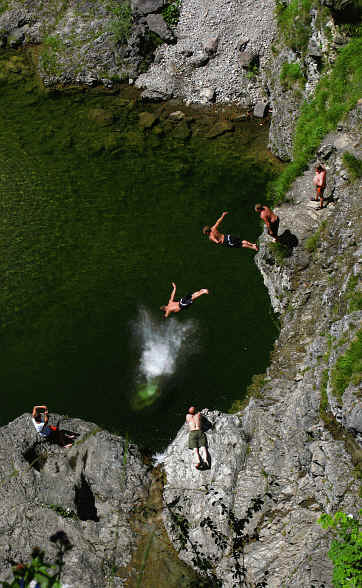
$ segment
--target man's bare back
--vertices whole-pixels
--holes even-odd
[[[264,221],[267,227],[268,233],[273,239],[274,241],[278,241],[279,218],[267,205],[255,204],[255,211],[259,214],[261,219]]]
[[[187,413],[186,417],[186,421],[189,427],[190,432],[191,431],[200,430],[201,428],[201,414],[202,413],[198,412],[194,414]]]

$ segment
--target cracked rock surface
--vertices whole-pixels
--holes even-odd
[[[165,455],[164,464],[167,480],[164,491],[165,504],[176,504],[188,521],[191,541],[200,545],[201,552],[213,558],[217,575],[226,587],[233,586],[234,565],[230,552],[217,546],[210,530],[199,523],[209,516],[221,533],[230,534],[230,529],[218,503],[219,499],[239,517],[243,517],[255,496],[263,497],[262,509],[251,520],[249,529],[258,531],[259,539],[245,545],[245,565],[251,586],[261,581],[267,571],[267,588],[324,588],[332,586],[332,565],[327,556],[331,539],[316,522],[322,512],[334,513],[338,510],[358,515],[360,483],[355,468],[362,458],[360,383],[351,379],[341,398],[336,396],[332,375],[339,357],[348,351],[362,324],[362,312],[350,309],[349,279],[359,271],[360,250],[358,245],[361,241],[359,182],[351,183],[342,164],[343,149],[358,149],[357,131],[361,113],[358,106],[348,117],[339,131],[327,136],[318,154],[327,166],[327,187],[325,195],[330,198],[325,209],[319,211],[309,197],[312,190],[313,164],[304,175],[296,180],[288,196],[289,202],[276,209],[281,219],[279,236],[289,231],[295,238],[291,253],[282,263],[277,262],[270,237],[263,234],[256,261],[261,271],[275,310],[280,314],[281,331],[273,352],[271,364],[246,408],[232,415],[204,410],[203,413],[214,426],[206,432],[212,461],[210,470],[196,471],[187,443],[186,426],[181,429]],[[172,524],[169,509],[165,509],[165,521],[170,536],[180,548],[179,537]],[[195,555],[189,543],[179,554],[186,562],[192,563]],[[306,248],[307,238],[319,234],[312,251]],[[340,139],[341,132],[344,136],[343,147]]]
[[[61,418],[60,428],[80,434],[72,448],[63,448],[39,439],[31,420],[30,414],[25,414],[0,429],[0,519],[1,523],[0,546],[0,577],[2,581],[10,575],[11,561],[29,561],[33,546],[38,546],[45,551],[48,558],[53,559],[55,552],[54,545],[48,540],[50,536],[60,530],[66,533],[73,547],[65,556],[65,564],[62,582],[66,585],[79,588],[99,588],[106,585],[106,578],[112,576],[112,566],[126,566],[130,560],[136,541],[130,522],[131,510],[147,496],[150,476],[137,447],[121,438],[100,429],[96,425],[76,419]],[[123,585],[119,578],[113,577],[113,586]],[[57,415],[51,415],[52,425],[57,422]]]

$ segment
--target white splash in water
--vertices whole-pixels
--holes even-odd
[[[187,342],[187,349],[194,348],[195,341],[191,339],[191,334],[195,335],[196,328],[195,323],[191,320],[182,321],[182,323],[173,318],[165,320],[162,322],[154,320],[147,311],[147,310],[141,307],[138,320],[135,323],[135,330],[140,340],[141,348],[141,355],[139,369],[139,374],[143,376],[149,382],[160,376],[169,375],[174,373],[178,356],[183,345]]]
[[[167,450],[162,451],[164,452],[159,452],[155,453],[152,457],[154,467],[156,467],[159,465],[164,463],[167,456]]]

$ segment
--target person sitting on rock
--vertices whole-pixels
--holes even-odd
[[[203,295],[209,293],[207,289],[202,289],[192,294],[189,294],[178,301],[175,301],[174,298],[176,291],[176,284],[172,282],[173,289],[169,300],[168,304],[160,307],[160,310],[164,311],[164,318],[166,318],[172,313],[176,313],[190,306],[194,300]]]
[[[210,468],[210,458],[207,449],[207,439],[205,434],[202,430],[201,422],[202,420],[202,416],[200,412],[197,412],[195,407],[191,405],[186,416],[186,422],[189,428],[189,438],[188,445],[190,450],[193,450],[197,461],[195,465],[196,469],[203,469]],[[201,451],[202,458],[199,456]]]
[[[67,435],[56,426],[49,425],[48,410],[46,405],[33,406],[32,417],[32,421],[36,430],[41,437],[46,439],[57,443],[62,446],[67,448],[72,446],[73,442],[69,443],[70,439],[74,440],[75,435]],[[39,411],[43,410],[43,412]]]
[[[315,175],[313,179],[313,183],[316,189],[316,194],[315,198],[311,196],[310,200],[315,201],[320,201],[320,208],[323,208],[323,194],[325,189],[326,183],[326,169],[320,164],[318,164],[315,169]]]
[[[267,227],[268,233],[272,238],[273,241],[275,242],[279,241],[278,235],[279,223],[280,222],[279,217],[267,206],[259,203],[254,206],[256,212],[260,215],[260,217],[265,223]]]
[[[220,218],[216,222],[213,226],[204,226],[202,230],[204,235],[208,236],[209,240],[217,244],[221,244],[231,248],[240,248],[240,247],[252,249],[258,251],[257,245],[246,240],[241,240],[241,238],[228,234],[224,234],[219,232],[218,228],[220,224],[228,212],[223,212]]]

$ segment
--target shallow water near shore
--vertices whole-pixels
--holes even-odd
[[[242,398],[253,374],[264,372],[277,331],[272,318],[268,296],[253,259],[255,253],[249,249],[231,250],[211,244],[201,234],[202,225],[214,223],[223,210],[230,211],[223,224],[223,230],[255,242],[262,229],[252,206],[262,200],[266,183],[276,172],[278,164],[266,149],[267,127],[256,121],[234,121],[235,130],[213,139],[207,137],[214,123],[230,119],[230,112],[199,111],[173,105],[140,105],[133,90],[109,93],[96,90],[59,92],[40,90],[24,53],[8,52],[0,57],[0,187],[1,361],[0,380],[3,402],[1,425],[32,408],[33,404],[47,403],[52,411],[96,422],[154,450],[164,447],[175,435],[190,404],[227,411],[234,399]],[[168,302],[172,281],[177,282],[177,297],[205,287],[211,292],[195,301],[191,308],[165,321],[159,307]],[[139,112],[152,112],[156,118],[148,128],[139,126]],[[180,109],[187,113],[186,121],[170,122],[169,112]]]

